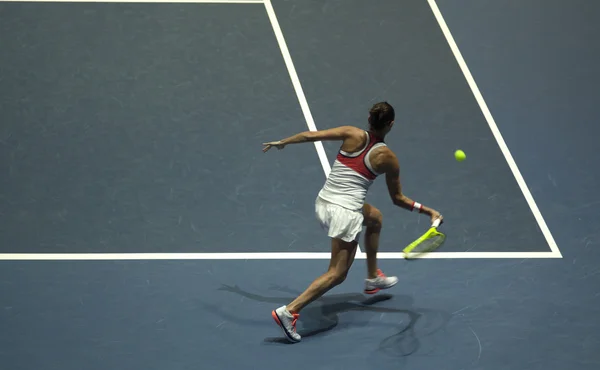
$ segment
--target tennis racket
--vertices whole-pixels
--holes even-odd
[[[437,249],[444,243],[446,236],[442,233],[437,230],[441,222],[441,219],[436,219],[431,226],[427,232],[407,246],[403,251],[405,259],[410,259],[417,258],[422,255],[430,252]]]

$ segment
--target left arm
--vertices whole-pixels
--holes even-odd
[[[316,131],[305,131],[281,140],[272,142],[264,143],[265,148],[263,148],[263,152],[267,151],[272,147],[276,147],[279,149],[283,149],[286,145],[293,144],[311,142],[333,140],[344,140],[352,135],[353,131],[357,128],[350,126],[341,126],[335,128]]]

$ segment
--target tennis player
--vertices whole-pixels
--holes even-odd
[[[367,131],[351,126],[344,126],[318,131],[305,131],[279,141],[264,143],[263,153],[274,147],[280,150],[291,144],[330,140],[342,141],[341,147],[328,177],[315,202],[315,211],[318,221],[331,239],[331,258],[328,270],[314,281],[301,295],[287,305],[272,311],[272,317],[283,330],[287,339],[291,342],[299,342],[302,338],[296,331],[296,323],[303,308],[330,290],[344,281],[354,260],[360,234],[366,225],[365,246],[367,258],[367,275],[364,292],[370,294],[393,287],[398,281],[397,277],[386,277],[377,266],[377,254],[382,222],[382,214],[377,208],[365,203],[366,193],[378,175],[385,174],[388,190],[394,204],[407,210],[420,212],[430,216],[432,221],[442,217],[439,212],[414,201],[403,194],[399,174],[399,163],[397,157],[385,144],[384,139],[394,125],[395,112],[392,106],[385,101],[373,105],[369,112]]]

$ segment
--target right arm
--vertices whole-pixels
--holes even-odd
[[[391,151],[386,151],[388,152],[383,154],[382,163],[382,168],[386,176],[386,182],[390,197],[395,205],[401,208],[411,211],[417,211],[429,215],[432,223],[436,219],[442,217],[438,211],[416,202],[410,198],[403,194],[400,178],[400,169],[398,159]],[[415,205],[418,209],[420,205],[420,210],[415,209]]]

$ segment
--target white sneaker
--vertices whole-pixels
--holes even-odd
[[[286,306],[283,306],[273,311],[272,312],[272,316],[276,323],[282,328],[287,339],[291,342],[296,343],[301,341],[301,337],[296,331],[296,323],[300,315],[296,313],[292,314],[287,310]]]
[[[365,279],[365,288],[364,293],[369,294],[373,294],[378,292],[382,289],[387,289],[392,287],[397,284],[399,278],[395,277],[388,277],[383,274],[381,270],[378,269],[377,272],[378,277],[373,279]]]

